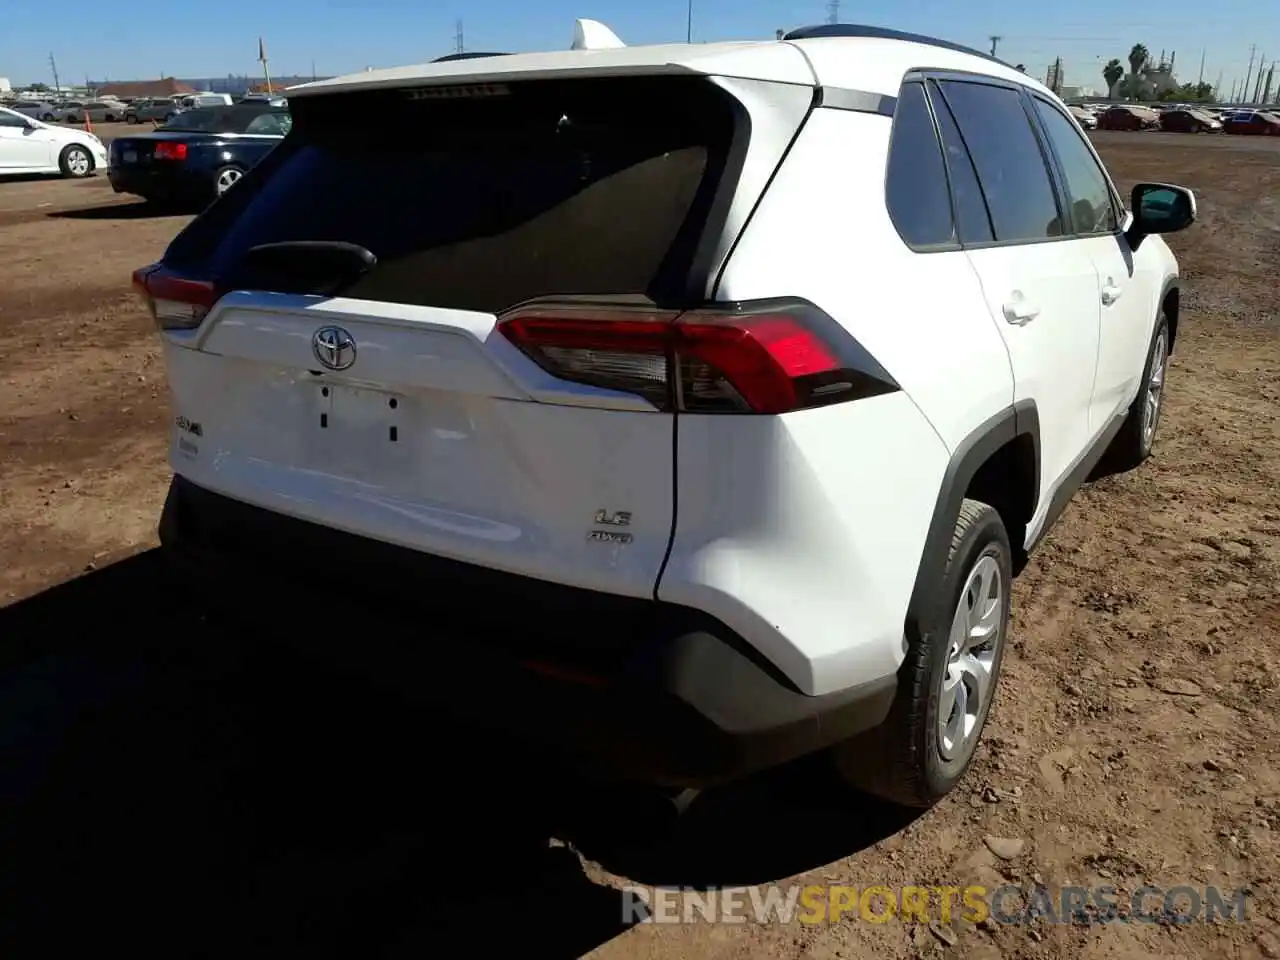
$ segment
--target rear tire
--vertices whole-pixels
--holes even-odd
[[[1105,453],[1100,465],[1107,475],[1133,470],[1150,456],[1163,407],[1165,381],[1167,376],[1170,335],[1167,319],[1161,311],[1149,346],[1138,393],[1120,430]]]
[[[93,158],[86,148],[77,144],[72,144],[63,149],[59,158],[59,167],[63,176],[69,178],[83,178],[92,174],[94,169]]]
[[[136,115],[128,114],[125,119],[128,124],[132,125],[136,125],[140,122],[138,117]]]
[[[214,189],[216,197],[220,197],[237,183],[243,176],[245,172],[240,166],[232,164],[220,168],[214,175]]]
[[[1009,623],[1012,576],[1012,553],[1007,532],[998,512],[986,503],[965,499],[956,522],[934,622],[923,624],[922,636],[911,646],[899,671],[898,692],[884,724],[831,749],[836,774],[850,786],[903,806],[927,809],[955,788],[969,767],[996,692]]]

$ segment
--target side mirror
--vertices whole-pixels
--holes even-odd
[[[1191,190],[1176,185],[1157,183],[1138,183],[1131,192],[1131,206],[1133,218],[1126,235],[1132,249],[1137,250],[1145,236],[1178,232],[1191,225],[1197,218],[1197,206],[1194,194]]]

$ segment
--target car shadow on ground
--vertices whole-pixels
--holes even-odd
[[[413,956],[457,944],[554,957],[576,957],[620,934],[631,924],[622,892],[589,878],[577,853],[641,884],[726,885],[774,880],[846,856],[903,826],[901,815],[811,789],[808,770],[783,771],[702,796],[677,823],[668,804],[640,790],[589,783],[552,760],[434,716],[345,671],[303,658],[250,629],[226,630],[206,613],[212,603],[237,601],[176,586],[153,549],[0,610],[0,935],[8,956],[53,956],[89,940],[98,947],[126,944],[133,956]],[[291,624],[299,632],[324,628],[309,611]]]
[[[116,221],[146,219],[182,215],[193,211],[177,206],[138,201],[126,203],[103,204],[81,208],[51,211],[46,215],[50,218],[61,219],[99,221]]]
[[[0,174],[0,184],[18,183],[60,179],[61,175],[57,173],[48,174],[42,173],[22,173],[18,174],[10,173],[8,174]]]

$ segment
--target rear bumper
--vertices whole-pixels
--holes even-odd
[[[212,197],[213,189],[207,178],[186,170],[154,169],[131,167],[122,167],[115,164],[116,157],[112,157],[112,165],[108,167],[108,178],[115,192],[135,195],[150,200],[169,202],[194,202]]]
[[[162,545],[205,598],[230,598],[241,611],[257,601],[272,620],[282,619],[291,640],[407,685],[417,697],[468,723],[559,750],[581,765],[630,780],[672,786],[707,786],[798,758],[878,725],[887,714],[896,689],[894,677],[815,698],[801,694],[724,626],[688,610],[652,601],[608,596],[474,567],[300,521],[225,498],[175,476],[160,523]]]

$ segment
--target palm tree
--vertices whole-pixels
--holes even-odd
[[[1148,49],[1143,44],[1139,43],[1134,45],[1128,55],[1128,61],[1130,68],[1130,73],[1135,76],[1139,74],[1143,67],[1148,63],[1150,56]]]
[[[1123,77],[1125,72],[1122,64],[1119,59],[1112,58],[1103,68],[1102,74],[1107,85],[1108,96],[1111,97],[1115,96],[1116,86]]]

